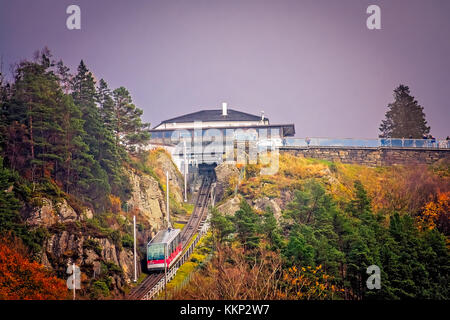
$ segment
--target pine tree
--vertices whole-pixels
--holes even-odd
[[[57,173],[59,164],[63,161],[59,143],[64,139],[64,133],[61,125],[63,116],[67,111],[69,101],[65,97],[59,86],[58,79],[50,68],[54,66],[49,52],[43,51],[41,58],[38,62],[23,61],[16,70],[15,81],[10,99],[3,110],[10,126],[7,132],[7,146],[6,154],[12,166],[23,170],[27,168],[31,169],[29,173],[30,179],[33,183],[40,178],[47,178]],[[16,166],[16,161],[24,166]]]
[[[84,130],[86,134],[83,138],[89,148],[88,152],[90,156],[91,162],[90,171],[85,171],[86,175],[79,181],[78,186],[81,193],[97,205],[105,203],[106,199],[106,195],[110,192],[110,186],[107,174],[98,161],[103,158],[105,137],[107,133],[101,118],[96,103],[96,95],[95,82],[92,74],[88,69],[82,59],[78,67],[78,71],[73,80],[72,87],[72,94],[75,104],[80,108],[84,122]]]
[[[263,217],[262,232],[267,238],[270,244],[272,249],[281,249],[283,245],[283,239],[282,241],[281,231],[276,220],[273,212],[271,208],[267,206]]]
[[[104,79],[100,79],[98,84],[97,91],[96,100],[100,108],[100,114],[106,127],[109,131],[113,132],[114,128],[115,119],[114,108],[114,101],[112,98],[112,94],[109,88],[107,83]]]
[[[123,169],[122,164],[124,160],[127,160],[127,156],[125,148],[121,145],[116,145],[114,130],[115,119],[114,108],[114,102],[111,91],[108,86],[105,80],[101,79],[99,82],[97,89],[96,100],[99,107],[100,116],[104,125],[104,134],[102,148],[103,151],[99,159],[101,166],[105,169],[108,174],[112,193],[119,196],[124,201],[129,198],[130,190],[129,180]]]
[[[217,208],[213,207],[211,211],[211,216],[210,221],[214,239],[216,246],[219,244],[230,241],[229,236],[235,231],[234,226],[230,218],[220,213]]]
[[[0,157],[0,231],[2,234],[10,230],[15,230],[17,225],[20,221],[18,211],[20,207],[18,199],[15,196],[13,190],[15,181],[18,179],[18,176],[8,169],[4,167],[3,158]]]
[[[59,79],[61,88],[62,88],[65,94],[69,94],[72,89],[72,86],[73,76],[70,72],[70,68],[65,65],[64,64],[62,60],[61,60],[57,62],[56,67],[56,73]]]
[[[259,217],[253,210],[244,198],[240,203],[240,208],[235,214],[234,219],[235,227],[237,232],[237,236],[245,249],[252,249],[257,248],[259,244],[260,238],[257,232],[259,228]]]
[[[141,118],[143,111],[135,106],[132,102],[132,99],[127,89],[121,87],[113,91],[114,103],[114,115],[115,113],[113,128],[116,138],[116,145],[123,145],[128,151],[135,151],[135,146],[145,144],[148,140],[150,136],[148,131],[145,130],[150,126],[150,124],[142,122]]]
[[[409,86],[401,85],[394,90],[394,95],[395,101],[388,105],[389,110],[385,114],[386,119],[382,121],[379,130],[381,131],[380,138],[406,138],[421,139],[422,137],[430,132],[430,128],[427,123],[423,109],[410,93]]]
[[[284,214],[287,218],[291,218],[296,222],[300,224],[312,224],[316,223],[320,224],[325,222],[331,218],[331,213],[335,211],[334,204],[330,196],[326,194],[325,189],[314,179],[307,182],[301,190],[295,190],[294,195],[294,200],[288,204]]]
[[[294,224],[293,228],[289,236],[289,239],[286,247],[284,250],[284,255],[286,258],[288,265],[296,265],[311,266],[315,264],[314,260],[316,253],[315,248],[307,241],[305,236],[304,236],[300,227],[298,224]]]

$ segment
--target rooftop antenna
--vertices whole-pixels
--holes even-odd
[[[265,118],[265,112],[263,111],[261,111],[261,122],[264,122]]]
[[[170,222],[169,205],[169,171],[166,171],[166,207],[167,215],[166,213],[167,219],[167,225],[169,229],[170,227]]]

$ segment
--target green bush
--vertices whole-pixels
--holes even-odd
[[[106,260],[105,265],[108,271],[108,275],[109,274],[111,275],[115,273],[118,274],[122,274],[123,272],[123,270],[119,266],[112,262]]]
[[[98,296],[98,295],[102,295],[106,297],[110,295],[110,291],[108,286],[105,282],[101,280],[96,280],[92,285],[92,290],[93,290],[95,295]]]
[[[113,230],[109,230],[108,238],[110,238],[117,247],[121,248],[122,245],[121,240],[121,236],[119,231],[117,230],[111,231]]]
[[[87,239],[83,244],[83,246],[84,248],[93,250],[97,255],[101,256],[102,248],[98,241],[97,241],[93,239]]]
[[[124,234],[121,241],[124,248],[133,248],[134,239],[133,238],[130,234]]]

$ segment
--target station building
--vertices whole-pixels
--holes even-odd
[[[220,163],[222,156],[216,152],[215,156],[207,156],[204,152],[212,142],[218,143],[223,146],[223,155],[230,145],[233,146],[240,141],[252,141],[255,143],[261,143],[281,145],[284,138],[294,136],[295,132],[294,124],[271,124],[269,120],[263,112],[259,115],[255,115],[229,108],[227,103],[224,102],[221,109],[212,109],[202,110],[165,120],[149,131],[151,135],[150,146],[162,146],[172,153],[175,163],[181,168],[186,160],[189,164],[214,163]],[[195,142],[201,139],[201,148],[195,148]],[[184,149],[180,151],[180,141],[184,142]]]

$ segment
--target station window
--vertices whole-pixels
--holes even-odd
[[[152,138],[155,139],[161,139],[162,137],[162,132],[152,132],[151,135]]]
[[[172,134],[172,131],[165,131],[164,134],[164,138],[171,138]]]

